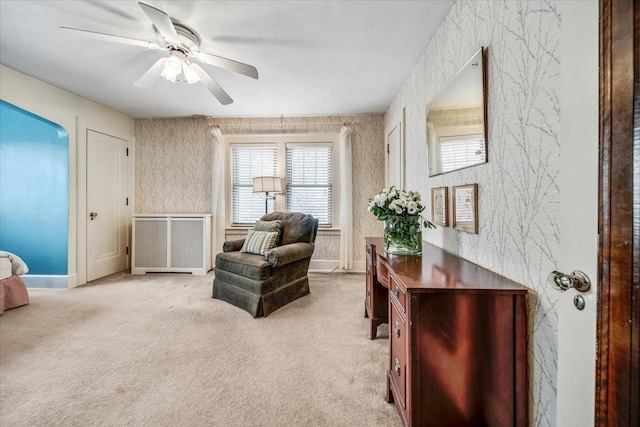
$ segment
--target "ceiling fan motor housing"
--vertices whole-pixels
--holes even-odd
[[[161,34],[155,26],[154,27],[157,38],[165,47],[171,51],[179,51],[189,56],[191,52],[197,51],[201,43],[201,39],[197,32],[188,26],[172,18],[170,18],[180,39],[182,45],[176,45],[166,40]]]

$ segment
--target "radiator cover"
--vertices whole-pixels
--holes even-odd
[[[205,275],[211,268],[211,215],[174,214],[170,215],[150,214],[148,215],[133,215],[133,231],[132,236],[133,244],[131,274],[144,274],[148,272],[188,272],[199,275]]]

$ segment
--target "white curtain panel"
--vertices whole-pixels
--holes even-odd
[[[212,257],[222,251],[222,247],[225,240],[225,198],[224,153],[224,141],[222,133],[219,127],[215,126],[210,130],[213,137],[212,164],[213,171],[212,176],[212,212],[213,216],[212,227]]]
[[[339,149],[340,167],[340,176],[341,180],[340,187],[340,225],[341,229],[340,240],[340,269],[349,270],[353,269],[353,222],[352,199],[352,148],[351,135],[354,129],[350,126],[343,126],[340,131],[340,145]]]

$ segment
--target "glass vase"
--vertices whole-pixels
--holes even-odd
[[[385,249],[387,253],[399,255],[419,255],[422,251],[422,234],[420,224],[420,215],[397,215],[385,221],[384,238]]]

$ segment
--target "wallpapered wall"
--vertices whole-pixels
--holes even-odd
[[[212,147],[211,136],[205,119],[184,118],[174,119],[148,119],[136,120],[135,133],[135,212],[147,214],[152,213],[211,213],[212,205],[211,195],[212,191]]]
[[[354,116],[210,119],[202,118],[150,119],[136,120],[135,187],[135,213],[211,213],[211,160],[212,156],[210,126],[214,124],[220,126],[223,135],[236,134],[311,133],[339,132],[342,123],[353,123],[354,129],[352,136],[353,154],[353,191],[354,261],[365,261],[364,237],[382,234],[382,225],[366,211],[367,199],[379,191],[384,184],[384,153],[383,115],[354,115]],[[314,259],[325,260],[339,260],[339,236],[318,235]]]
[[[479,184],[479,235],[474,235],[443,227],[423,233],[423,239],[536,290],[537,298],[531,298],[529,347],[532,377],[531,393],[534,426],[555,426],[556,408],[557,335],[558,315],[555,306],[556,297],[545,283],[546,274],[553,269],[559,249],[559,189],[556,181],[560,164],[559,57],[560,17],[553,2],[533,1],[460,1],[456,2],[385,115],[385,125],[396,122],[406,107],[406,188],[417,189],[424,195],[430,194],[430,188],[475,183]],[[427,177],[426,124],[426,105],[481,46],[488,46],[488,107],[489,163],[431,178]]]

